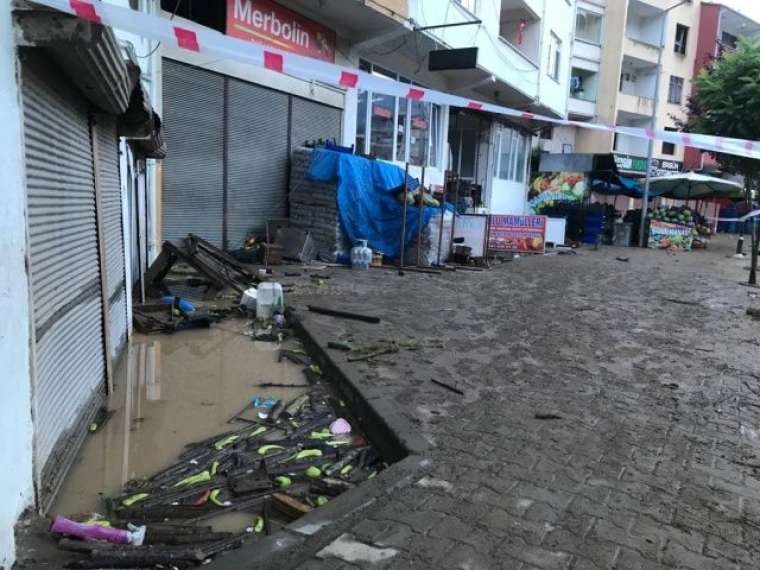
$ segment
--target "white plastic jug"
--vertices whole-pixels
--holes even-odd
[[[257,288],[248,288],[242,295],[240,303],[244,307],[249,310],[256,310]]]
[[[257,288],[256,307],[256,315],[258,319],[271,319],[275,313],[280,313],[284,312],[284,299],[282,287],[279,283],[273,282],[264,282],[259,284]]]

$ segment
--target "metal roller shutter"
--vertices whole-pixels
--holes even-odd
[[[102,199],[102,216],[104,235],[106,274],[108,289],[107,295],[110,315],[110,344],[112,352],[111,357],[117,358],[125,346],[127,339],[127,303],[121,189],[120,182],[117,126],[115,117],[106,115],[97,115],[95,129],[98,142],[98,171],[100,178],[100,187]]]
[[[268,219],[285,217],[287,210],[287,190],[290,150],[307,140],[340,138],[342,110],[170,60],[163,59],[163,104],[168,155],[164,162],[162,215],[163,239],[179,239],[193,232],[226,249],[238,249],[248,233],[263,234]]]
[[[292,102],[291,139],[291,150],[303,145],[306,141],[334,139],[340,143],[341,137],[341,122],[342,110],[304,99],[293,97]]]
[[[227,216],[227,247],[231,249],[241,247],[245,236],[251,232],[263,234],[266,220],[285,216],[287,210],[288,134],[288,95],[241,81],[228,79],[227,144],[228,203]]]
[[[71,448],[77,449],[78,425],[96,411],[92,406],[101,399],[104,389],[105,367],[93,166],[87,106],[77,92],[55,69],[31,53],[22,65],[28,220],[35,343],[35,464],[42,509],[54,493],[68,466]]]
[[[191,232],[198,234],[218,247],[222,247],[223,197],[223,131],[224,77],[192,66],[163,59],[163,101],[166,148],[171,149],[163,163],[162,216],[162,234],[164,239],[181,239]]]

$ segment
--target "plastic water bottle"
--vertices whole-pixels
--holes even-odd
[[[256,305],[256,317],[259,319],[271,319],[275,313],[280,313],[284,312],[284,298],[282,288],[280,284],[275,282],[265,282],[259,284],[257,288]]]
[[[354,246],[351,251],[351,260],[352,268],[357,269],[368,269],[372,261],[372,250],[367,246],[368,240],[356,240],[357,245]]]

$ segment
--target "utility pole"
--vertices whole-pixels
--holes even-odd
[[[650,127],[651,131],[655,131],[657,122],[657,116],[660,94],[660,85],[662,77],[662,62],[665,45],[665,38],[667,27],[668,16],[671,11],[685,4],[693,2],[691,0],[683,0],[663,11],[660,35],[658,59],[656,74],[655,89],[652,114],[650,121]],[[654,149],[654,138],[650,138],[648,145],[645,185],[642,200],[641,216],[639,232],[639,247],[646,247],[645,239],[645,235],[650,187],[650,179],[651,175]]]

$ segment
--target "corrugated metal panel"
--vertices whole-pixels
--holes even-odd
[[[162,212],[162,227],[163,239],[181,239],[191,232],[196,233],[218,247],[222,246],[223,182],[223,117],[224,77],[164,58],[163,63],[163,101],[166,147],[171,149],[163,163]]]
[[[106,268],[110,314],[110,334],[112,358],[118,357],[125,345],[127,338],[127,313],[126,282],[121,190],[119,167],[119,154],[117,130],[117,123],[115,117],[106,115],[97,115],[95,127],[98,139],[98,153],[100,184],[102,199],[102,219],[104,226],[104,237]]]
[[[103,350],[101,301],[92,156],[88,123],[87,105],[75,89],[51,66],[34,54],[28,53],[23,66],[23,90],[28,212],[34,321],[36,348],[35,377],[35,462],[39,475],[51,469],[47,463],[54,448],[84,413],[93,393],[103,386],[105,366]]]
[[[341,137],[341,122],[342,110],[297,97],[293,97],[291,127],[291,150],[303,145],[306,141],[334,139],[340,143]]]
[[[251,232],[263,233],[266,220],[284,216],[286,212],[288,159],[288,95],[241,81],[228,79],[227,147],[228,151],[228,210],[227,214],[228,248],[235,249],[241,246],[246,235]]]

